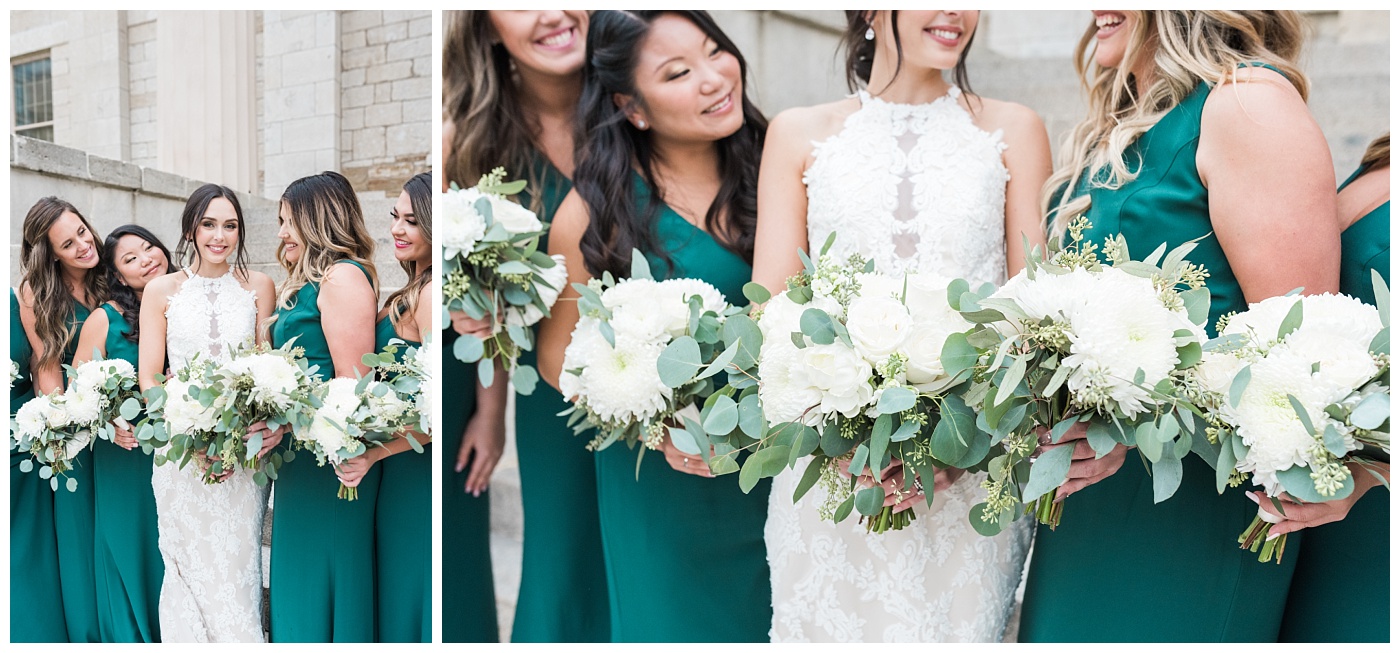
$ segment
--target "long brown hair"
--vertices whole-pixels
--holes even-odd
[[[374,262],[374,242],[367,232],[360,203],[349,181],[338,172],[329,171],[292,181],[281,198],[281,202],[287,206],[293,227],[302,243],[302,253],[294,264],[285,258],[285,243],[278,244],[277,257],[288,274],[278,291],[278,307],[292,309],[294,296],[306,283],[320,283],[334,264],[346,259],[359,263],[367,273],[377,301],[378,293],[378,277]]]
[[[107,284],[103,273],[104,253],[101,238],[74,205],[51,195],[38,200],[31,208],[24,219],[21,249],[21,259],[24,272],[22,287],[27,287],[32,293],[36,332],[44,350],[36,366],[43,367],[60,361],[67,343],[76,335],[78,326],[75,322],[74,294],[63,277],[62,264],[54,253],[48,237],[49,230],[66,211],[78,217],[91,235],[99,264],[84,273],[82,284],[88,303],[96,307],[107,300]]]
[[[511,178],[526,179],[530,189],[539,189],[542,182],[533,164],[536,150],[535,134],[539,129],[521,105],[517,81],[511,58],[504,45],[492,42],[492,27],[487,10],[447,10],[444,17],[446,28],[443,45],[443,116],[453,127],[452,140],[444,154],[444,173],[446,180],[464,188],[475,185],[481,177],[500,165],[505,167]],[[542,193],[534,191],[530,208],[538,213],[542,206]]]
[[[417,261],[400,261],[400,265],[408,276],[409,281],[386,300],[390,318],[396,329],[406,320],[415,319],[420,293],[431,281],[431,257],[427,266],[419,271]],[[423,239],[431,244],[432,185],[430,173],[424,172],[416,175],[406,182],[403,188],[409,195],[414,217]],[[430,331],[431,325],[418,324],[419,331]]]
[[[873,29],[873,20],[865,17],[873,10],[845,10],[847,28],[842,37],[842,46],[847,54],[845,72],[848,89],[853,92],[869,83],[876,49],[876,40],[864,38],[868,30]],[[976,33],[975,28],[969,35],[953,71],[953,82],[963,92],[971,97],[976,95],[971,88],[966,64]],[[899,10],[889,10],[889,18],[896,56],[896,69],[891,76],[891,81],[897,75],[903,62],[903,51],[898,29]],[[881,89],[866,89],[873,94],[878,94]]]
[[[1390,136],[1388,132],[1369,144],[1361,159],[1359,176],[1390,165]]]
[[[1234,81],[1240,66],[1261,63],[1278,68],[1306,102],[1309,89],[1308,79],[1298,66],[1304,40],[1304,21],[1295,11],[1142,11],[1128,40],[1121,65],[1110,68],[1100,66],[1093,60],[1097,28],[1091,21],[1075,51],[1075,66],[1088,93],[1089,115],[1070,132],[1061,148],[1058,165],[1044,187],[1041,206],[1054,217],[1052,232],[1062,234],[1069,220],[1089,207],[1089,194],[1074,196],[1081,177],[1107,169],[1107,179],[1091,181],[1097,187],[1120,188],[1138,175],[1123,158],[1124,151],[1203,82],[1213,85]],[[1151,54],[1154,76],[1146,88],[1140,88],[1129,67],[1134,58]]]

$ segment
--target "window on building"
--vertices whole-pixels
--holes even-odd
[[[21,61],[12,65],[14,98],[13,132],[18,135],[49,141],[54,141],[51,60],[48,56]]]

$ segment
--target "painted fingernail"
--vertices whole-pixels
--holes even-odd
[[[1246,493],[1246,497],[1257,505],[1260,504],[1260,499],[1253,493]]]
[[[1281,533],[1271,532],[1266,536],[1266,541],[1271,541],[1282,535]]]

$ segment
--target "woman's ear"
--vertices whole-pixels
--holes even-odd
[[[623,112],[629,122],[635,127],[640,130],[646,130],[649,125],[644,112],[632,96],[619,93],[614,93],[612,97],[615,105]]]

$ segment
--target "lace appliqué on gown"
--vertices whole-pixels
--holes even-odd
[[[932,507],[917,506],[919,517],[905,529],[872,536],[853,516],[840,525],[821,520],[816,509],[827,496],[818,485],[795,505],[791,499],[803,469],[782,472],[773,483],[765,532],[772,582],[774,615],[770,635],[773,641],[900,642],[1000,642],[1009,616],[1032,534],[1029,520],[1023,519],[994,538],[982,537],[967,521],[971,508],[986,496],[980,485],[985,474],[965,474],[950,489],[937,495]],[[977,282],[1003,282],[1006,278],[1004,220],[1005,186],[1010,177],[1001,159],[1001,134],[981,131],[957,101],[960,91],[954,86],[945,97],[924,105],[893,105],[860,92],[861,108],[848,117],[841,132],[814,147],[814,160],[804,176],[808,197],[808,239],[816,248],[834,231],[839,235],[831,251],[838,255],[857,252],[874,259],[881,272],[927,271]]]
[[[195,463],[181,469],[170,463],[154,467],[152,477],[158,517],[158,545],[165,567],[159,603],[160,626],[163,642],[263,642],[261,545],[268,490],[255,484],[249,471],[240,469],[220,484],[204,485]],[[167,348],[171,369],[179,369],[197,354],[225,359],[234,347],[254,340],[257,313],[254,295],[229,275],[214,279],[191,275],[169,300],[167,311]]]

